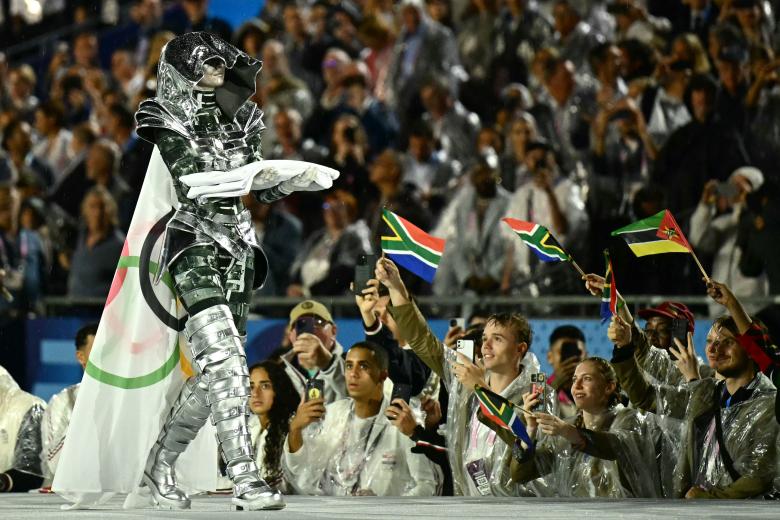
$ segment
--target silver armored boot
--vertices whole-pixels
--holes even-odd
[[[206,396],[223,459],[226,464],[226,470],[234,485],[234,495],[232,502],[246,510],[281,509],[286,505],[280,493],[269,486],[260,476],[256,463],[248,425],[249,405],[249,378],[244,349],[229,308],[225,305],[217,305],[190,317],[185,328],[192,350],[194,362],[209,387]]]
[[[143,484],[148,487],[154,502],[157,506],[174,509],[186,509],[190,507],[190,500],[184,492],[177,487],[174,465],[180,454],[184,452],[188,444],[193,440],[208,418],[209,409],[206,397],[206,386],[200,381],[200,377],[193,377],[185,384],[148,457],[143,476]]]

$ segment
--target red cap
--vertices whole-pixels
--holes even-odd
[[[694,316],[687,306],[681,303],[668,301],[662,303],[656,307],[647,308],[639,311],[637,315],[646,320],[652,317],[663,317],[675,319],[683,319],[688,321],[688,330],[693,334],[695,326],[695,321]]]

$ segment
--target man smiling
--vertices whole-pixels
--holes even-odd
[[[676,472],[675,495],[687,498],[751,498],[765,493],[771,485],[776,465],[775,444],[779,427],[773,413],[777,389],[761,370],[769,373],[780,364],[780,351],[768,341],[755,342],[757,336],[765,337],[759,324],[752,321],[727,286],[713,281],[708,281],[708,294],[727,309],[730,314],[716,320],[707,338],[706,356],[717,377],[695,380],[685,386],[650,385],[642,376],[634,356],[613,356],[613,363],[621,384],[635,407],[686,421],[687,433],[681,446],[683,452]],[[631,327],[621,319],[615,319],[610,327],[609,337],[619,349],[631,343]],[[693,351],[689,335],[689,352]]]
[[[482,359],[473,362],[460,354],[456,355],[436,338],[408,293],[393,262],[382,258],[376,265],[376,278],[389,289],[392,306],[390,310],[401,334],[420,358],[441,377],[450,394],[447,425],[448,453],[453,474],[454,494],[467,496],[528,494],[525,488],[510,482],[509,468],[505,461],[509,446],[499,440],[494,432],[477,419],[478,404],[472,393],[475,385],[479,384],[515,402],[520,402],[522,394],[530,390],[532,373],[538,372],[539,364],[534,355],[528,352],[532,338],[531,328],[525,317],[516,313],[495,314],[489,317],[483,332]],[[547,392],[548,410],[552,411],[552,392]]]

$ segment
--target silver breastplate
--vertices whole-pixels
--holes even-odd
[[[204,106],[195,116],[196,139],[189,141],[196,155],[196,160],[200,171],[225,171],[234,169],[253,161],[253,151],[246,141],[246,133],[234,122],[226,121],[217,107]]]

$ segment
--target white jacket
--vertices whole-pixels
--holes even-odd
[[[42,419],[41,428],[42,445],[41,458],[41,467],[44,474],[45,483],[50,483],[54,476],[65,439],[80,385],[80,383],[68,387],[53,396],[50,400]]]
[[[319,435],[311,437],[305,429],[303,446],[295,453],[289,453],[289,443],[285,442],[283,462],[285,477],[297,494],[342,496],[351,495],[357,490],[369,490],[377,496],[433,496],[438,494],[441,480],[439,469],[422,454],[413,454],[410,450],[416,444],[391,424],[384,414],[387,402],[383,401],[378,414],[372,418],[360,419],[355,416],[353,400],[348,398],[326,405],[326,413]]]
[[[756,296],[767,296],[769,288],[765,274],[758,277],[749,277],[742,275],[739,266],[742,251],[737,245],[737,233],[741,210],[740,206],[735,206],[734,211],[720,215],[716,215],[715,206],[699,203],[690,220],[690,230],[689,237],[691,245],[700,252],[714,255],[711,277],[729,286],[736,297],[741,298]],[[715,302],[708,305],[710,317],[716,317],[722,314],[723,307]],[[750,315],[761,309],[763,305],[745,304],[745,309]]]

